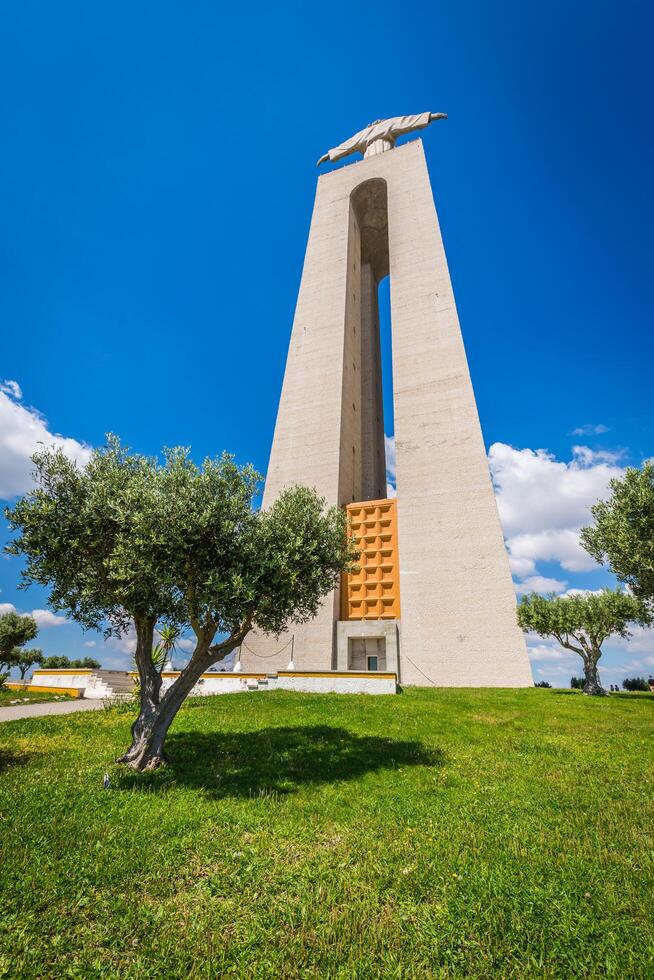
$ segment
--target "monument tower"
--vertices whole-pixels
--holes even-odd
[[[394,670],[405,685],[524,686],[533,684],[522,633],[516,625],[514,592],[421,139],[395,148],[397,136],[423,128],[444,114],[425,113],[375,122],[318,160],[334,162],[358,150],[365,159],[319,177],[262,505],[267,507],[287,484],[299,483],[314,487],[332,505],[347,507],[361,556],[359,568],[323,604],[316,618],[278,638],[250,633],[240,653],[243,670],[286,669],[291,655],[297,671]],[[378,299],[379,282],[390,275],[393,392],[396,458],[396,499],[389,498],[386,489]]]

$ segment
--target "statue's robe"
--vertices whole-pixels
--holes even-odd
[[[430,111],[415,115],[406,115],[380,121],[359,132],[338,146],[328,151],[329,161],[334,162],[354,152],[360,152],[366,157],[374,155],[393,148],[397,137],[413,131],[425,128],[430,122]]]

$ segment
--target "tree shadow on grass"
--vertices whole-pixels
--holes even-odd
[[[0,749],[0,773],[16,767],[25,765],[29,763],[35,754],[22,751],[15,751],[4,749]]]
[[[359,736],[344,729],[325,726],[306,727],[274,727],[250,732],[177,733],[168,737],[166,747],[170,760],[168,765],[151,773],[138,774],[124,771],[118,777],[117,788],[156,791],[180,785],[201,789],[215,797],[257,797],[292,793],[304,785],[354,779],[368,772],[412,766],[442,766],[445,758],[441,750],[429,748],[416,741],[402,741],[380,736]]]

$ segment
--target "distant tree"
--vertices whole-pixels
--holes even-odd
[[[626,583],[634,595],[649,604],[654,604],[654,462],[648,461],[640,468],[628,468],[623,478],[610,480],[611,496],[608,501],[599,501],[591,509],[595,524],[581,530],[581,541],[586,550],[600,563],[607,562],[620,581]]]
[[[163,462],[128,452],[115,437],[109,437],[107,446],[95,451],[83,471],[57,450],[42,450],[34,455],[37,486],[5,514],[17,536],[7,547],[10,553],[24,556],[23,587],[33,582],[49,587],[51,608],[62,611],[86,628],[104,628],[106,635],[123,635],[132,622],[136,631],[136,657],[140,689],[140,712],[132,727],[132,744],[120,761],[137,770],[152,768],[164,761],[164,741],[173,718],[203,672],[229,655],[255,625],[263,632],[278,634],[290,623],[313,619],[321,603],[357,555],[346,534],[346,516],[340,508],[328,508],[312,489],[297,487],[286,489],[267,511],[255,511],[252,504],[261,480],[251,466],[239,468],[228,454],[197,467],[184,449],[166,450]],[[161,695],[162,678],[152,659],[155,627],[166,624],[193,630],[197,644],[179,678]]]
[[[17,648],[13,651],[14,661],[13,666],[17,667],[20,673],[21,680],[24,680],[27,673],[32,667],[43,662],[43,655],[41,650],[36,648],[32,649]]]
[[[633,623],[644,625],[650,622],[650,615],[644,604],[630,594],[621,591],[605,589],[597,593],[585,593],[562,597],[551,595],[546,597],[533,593],[523,596],[518,606],[518,622],[523,630],[533,632],[543,637],[555,638],[561,646],[578,654],[583,659],[585,679],[584,693],[594,695],[606,694],[599,677],[598,662],[601,656],[601,645],[609,636],[616,635],[626,638],[630,635],[627,627]]]
[[[15,657],[15,651],[36,637],[38,630],[35,620],[29,616],[11,611],[0,615],[0,669],[11,669],[16,666]]]
[[[570,680],[570,685],[571,689],[583,690],[584,686],[586,682],[584,677],[577,677],[573,676]]]
[[[48,657],[44,658],[41,666],[45,669],[53,670],[58,669],[95,669],[101,666],[100,662],[93,658],[87,657],[80,659],[70,659],[66,656],[62,655],[53,655]]]
[[[633,678],[625,678],[622,683],[622,686],[625,690],[633,692],[637,691],[644,692],[649,691],[649,686],[647,680],[643,677],[637,677]]]
[[[552,686],[550,683],[544,680],[542,680],[535,683],[535,687],[540,688],[551,688]]]

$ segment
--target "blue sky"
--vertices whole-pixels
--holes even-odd
[[[81,444],[96,445],[110,429],[140,451],[155,452],[164,444],[188,443],[198,457],[228,449],[265,472],[316,181],[316,158],[374,118],[429,109],[450,114],[423,134],[486,443],[506,447],[491,454],[503,517],[519,582],[538,576],[572,587],[595,588],[608,579],[602,571],[578,568],[561,531],[573,531],[589,495],[600,492],[611,472],[652,454],[652,248],[651,7],[646,4],[489,2],[223,5],[212,3],[25,3],[5,7],[0,50],[3,150],[0,156],[0,322],[3,340],[0,376],[21,386],[22,400],[8,388],[0,421],[0,477],[4,468],[6,497],[24,481],[24,456],[39,425]],[[42,592],[16,593],[18,566],[14,559],[0,561],[0,601],[23,609],[46,608]],[[86,638],[74,627],[45,625],[38,640],[47,651],[82,655]],[[654,644],[640,636],[629,651],[612,647],[605,661],[614,670],[640,659],[637,673],[648,672]],[[546,657],[533,665],[554,681],[569,662]],[[116,647],[101,654],[115,666],[126,656]]]

